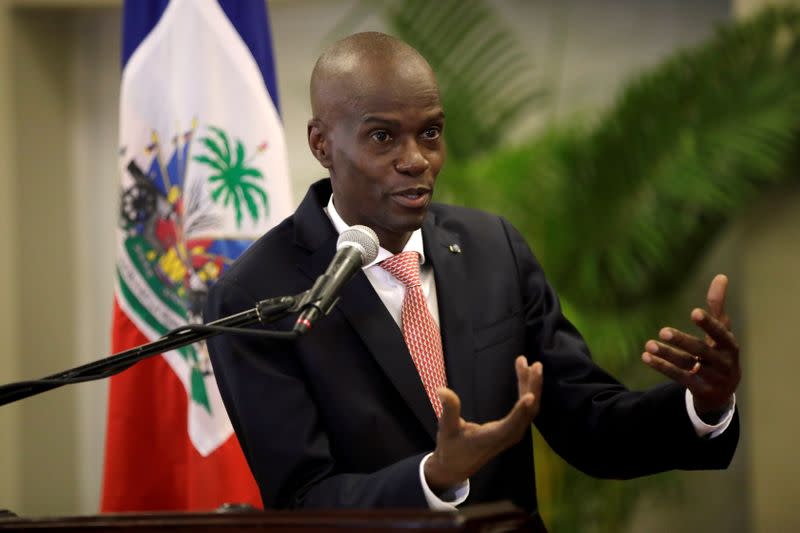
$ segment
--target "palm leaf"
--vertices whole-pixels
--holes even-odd
[[[251,176],[257,179],[263,179],[263,174],[259,169],[251,167],[246,167],[244,168],[240,168],[239,172],[243,176]]]
[[[229,190],[224,182],[211,192],[211,197],[214,202],[218,202],[220,196],[222,192],[226,192]],[[227,196],[224,202],[224,205],[227,205]],[[214,177],[217,178],[217,176]]]
[[[240,227],[242,222],[243,217],[242,208],[242,204],[240,196],[241,192],[238,188],[228,188],[229,196],[233,202],[235,213],[235,218],[237,227]],[[227,204],[227,196],[226,198],[226,206]]]
[[[264,190],[257,185],[245,181],[242,183],[242,187],[245,193],[250,195],[254,194],[259,197],[264,208],[265,216],[269,216],[269,204],[268,197]]]
[[[252,196],[244,186],[237,188],[238,196],[243,199],[250,215],[250,216],[254,221],[258,219],[258,206],[254,200]],[[237,223],[241,220],[237,218]]]
[[[216,133],[222,142],[223,148],[220,153],[220,157],[230,166],[231,162],[231,152],[229,140],[227,134],[221,129],[213,126],[209,126],[209,128],[212,132]]]
[[[236,139],[236,157],[235,162],[233,166],[239,167],[243,164],[245,155],[245,151],[244,146],[240,139]]]
[[[676,290],[699,260],[727,221],[737,214],[763,186],[786,178],[783,170],[793,153],[800,128],[800,21],[797,11],[771,11],[751,21],[721,31],[710,44],[683,53],[631,84],[584,142],[573,149],[569,176],[565,176],[560,201],[561,223],[569,234],[582,236],[545,252],[552,260],[562,293],[590,308],[616,308]]]
[[[200,155],[198,156],[194,156],[192,159],[198,162],[206,164],[222,172],[226,171],[226,167],[217,160],[208,157],[204,155]],[[206,139],[202,139],[205,141]]]
[[[201,141],[208,149],[216,155],[218,159],[215,166],[221,170],[225,168],[230,165],[230,160],[228,155],[222,149],[212,138],[208,137],[202,137]]]
[[[263,189],[259,186],[255,184],[246,181],[242,181],[242,188],[247,191],[250,191],[250,194],[254,194],[258,195],[261,200],[262,204],[266,206],[267,202],[267,196]]]
[[[226,185],[223,185],[217,190],[225,193],[223,205],[227,207],[230,203],[231,199],[235,196],[234,192],[231,188]]]
[[[728,221],[747,206],[765,186],[788,178],[787,166],[796,150],[800,128],[800,24],[797,11],[769,11],[760,17],[720,32],[709,44],[682,53],[632,83],[593,129],[585,126],[554,127],[521,146],[502,149],[443,174],[438,187],[443,197],[469,205],[504,213],[532,243],[553,284],[575,312],[587,317],[581,328],[601,363],[618,366],[620,359],[637,360],[644,330],[652,335],[665,316],[639,311],[652,300],[669,307],[668,297],[678,292],[687,278]],[[617,336],[624,341],[618,346],[603,339]],[[616,317],[626,327],[616,327],[606,317]]]

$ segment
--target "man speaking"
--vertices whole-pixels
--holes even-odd
[[[261,238],[233,265],[210,292],[205,317],[208,321],[252,307],[257,300],[306,291],[333,259],[338,235],[352,225],[368,226],[379,236],[379,255],[344,287],[335,310],[295,341],[267,341],[260,338],[221,336],[209,341],[213,366],[228,412],[267,507],[426,507],[445,510],[455,505],[507,499],[532,512],[537,509],[530,423],[534,422],[556,452],[584,472],[598,477],[628,478],[673,469],[725,468],[735,453],[739,430],[733,395],[741,377],[737,345],[723,307],[728,279],[717,275],[708,291],[708,310],[694,309],[692,319],[702,330],[704,339],[667,327],[644,346],[643,362],[669,377],[671,382],[644,392],[631,392],[592,362],[582,337],[562,314],[555,293],[523,238],[504,218],[468,209],[431,203],[436,177],[446,158],[442,134],[446,121],[435,76],[424,57],[405,43],[382,33],[359,33],[333,44],[319,59],[311,76],[312,113],[307,132],[310,149],[331,177],[313,184],[295,214]],[[276,323],[275,329],[292,329],[292,319]]]

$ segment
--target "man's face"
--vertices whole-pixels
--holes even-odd
[[[326,126],[325,138],[336,209],[348,225],[361,224],[371,227],[379,237],[382,246],[393,252],[400,251],[413,231],[421,227],[432,195],[436,177],[444,161],[445,151],[442,136],[444,124],[444,115],[435,79],[429,69],[405,65],[397,71],[388,66],[374,69],[354,86],[352,94],[340,99]]]

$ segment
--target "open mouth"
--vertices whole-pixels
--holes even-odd
[[[421,187],[417,188],[407,189],[396,193],[392,195],[395,200],[402,205],[407,207],[416,208],[422,207],[426,205],[430,199],[431,193],[430,189]]]

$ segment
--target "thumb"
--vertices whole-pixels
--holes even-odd
[[[439,422],[439,431],[447,435],[457,434],[460,429],[461,415],[460,417],[461,406],[459,397],[455,392],[445,387],[437,389],[437,394],[442,404],[442,413]]]
[[[707,302],[709,311],[711,315],[718,319],[721,319],[725,313],[725,304],[728,282],[728,277],[722,274],[718,274],[711,282],[707,293]]]
[[[527,392],[519,399],[509,413],[500,421],[501,431],[507,438],[515,442],[520,438],[525,430],[530,427],[532,420],[536,413],[536,404],[537,398],[533,393]]]

